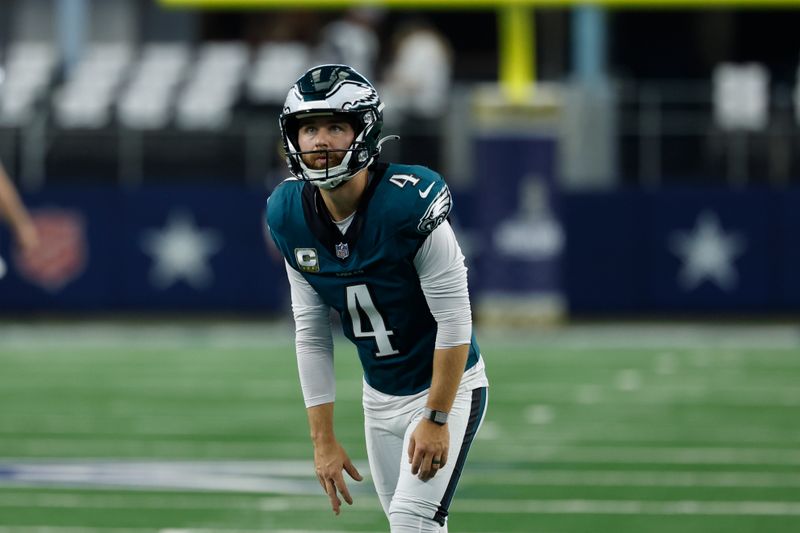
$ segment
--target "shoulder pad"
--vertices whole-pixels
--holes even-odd
[[[271,231],[275,231],[280,232],[286,221],[288,214],[292,212],[292,207],[290,204],[302,189],[304,182],[295,178],[289,178],[277,185],[268,198],[266,210],[266,222]]]
[[[404,226],[417,234],[426,235],[431,232],[446,219],[452,209],[452,199],[448,186],[439,174],[424,166],[400,165],[390,165],[386,172],[387,179],[393,189],[398,206],[402,209]]]

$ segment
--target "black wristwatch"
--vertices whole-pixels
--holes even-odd
[[[439,425],[443,425],[447,423],[448,417],[448,412],[433,410],[428,407],[424,408],[423,417]]]

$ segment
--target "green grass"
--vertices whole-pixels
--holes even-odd
[[[787,327],[691,327],[665,326],[576,327],[527,333],[479,332],[491,382],[489,411],[451,508],[450,532],[502,532],[727,533],[800,531],[800,334]],[[349,483],[357,501],[335,518],[313,475],[312,454],[294,362],[291,330],[281,325],[182,324],[142,326],[80,324],[0,325],[0,533],[314,531],[387,532],[387,525],[369,481]],[[363,474],[367,472],[360,404],[361,373],[353,349],[337,338],[338,399],[336,409],[337,434]]]

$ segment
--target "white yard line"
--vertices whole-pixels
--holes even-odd
[[[696,500],[660,501],[647,500],[529,499],[473,499],[461,498],[455,500],[451,512],[461,514],[530,514],[647,515],[740,516],[800,516],[800,502],[782,501],[700,501]],[[177,509],[186,510],[199,509],[244,509],[261,511],[266,513],[308,511],[329,512],[327,499],[322,495],[315,498],[289,498],[285,497],[263,498],[258,501],[248,500],[214,499],[171,498],[149,496],[132,498],[123,496],[101,495],[78,495],[35,494],[31,495],[0,495],[0,507],[15,507],[34,506],[40,509],[51,508],[108,509]],[[376,499],[361,496],[355,505],[347,508],[347,512],[381,512]]]
[[[155,528],[130,528],[104,527],[100,528],[96,527],[71,527],[51,525],[35,525],[33,526],[0,526],[0,533],[91,533],[89,532],[97,533],[101,532],[112,533],[155,533],[159,530]]]
[[[148,528],[97,527],[84,526],[76,527],[49,525],[37,525],[35,526],[0,526],[0,533],[264,533],[264,528],[252,529],[233,529],[216,527],[212,528],[165,528],[161,529],[152,527]],[[352,533],[352,531],[336,530],[329,530],[283,529],[275,530],[270,528],[270,533]],[[364,531],[359,533],[386,533]]]
[[[800,348],[800,328],[793,325],[755,325],[747,323],[720,325],[677,323],[617,323],[589,325],[567,325],[561,328],[547,330],[524,332],[518,330],[478,329],[478,338],[497,346],[529,345],[529,346],[595,350],[600,349],[654,348],[727,348],[736,350],[757,348],[770,349],[785,349]]]
[[[532,445],[528,442],[499,442],[492,442],[493,456],[503,462],[523,461],[528,462],[593,463],[625,464],[750,465],[800,466],[800,448],[747,447],[692,447],[612,445],[604,446],[578,446],[556,443],[549,445]],[[42,458],[57,457],[71,450],[75,452],[74,456],[96,456],[95,451],[115,450],[125,456],[147,451],[147,456],[187,457],[198,451],[204,452],[207,456],[232,454],[256,457],[263,454],[265,449],[286,452],[296,457],[298,449],[307,449],[308,443],[304,441],[273,443],[247,443],[216,441],[205,441],[194,444],[181,441],[162,440],[122,441],[111,439],[76,440],[70,439],[36,439],[10,436],[4,436],[4,444],[1,449],[11,449],[10,441],[20,440],[14,445],[25,450],[24,456],[38,455]],[[474,458],[482,457],[483,453],[477,448]]]
[[[782,501],[710,501],[682,500],[670,501],[638,500],[597,500],[575,499],[564,500],[548,499],[478,499],[456,498],[451,509],[454,514],[566,514],[611,515],[685,515],[708,516],[800,516],[800,502]],[[263,500],[261,510],[291,512],[316,510],[320,508],[316,500],[307,498],[272,498]],[[347,510],[360,511],[371,510],[361,506],[355,506]]]
[[[110,349],[123,347],[127,349],[146,349],[183,348],[200,346],[222,350],[226,349],[292,347],[293,328],[287,323],[265,322],[261,324],[230,324],[199,321],[195,323],[158,325],[150,324],[108,323],[88,321],[67,324],[57,323],[46,323],[39,325],[7,324],[0,325],[0,347],[24,352],[45,349],[58,351],[80,349]]]
[[[196,528],[170,528],[158,530],[158,533],[264,533],[264,529],[222,529],[216,528],[212,529]],[[276,530],[270,529],[270,533],[352,533],[352,530],[347,531],[337,530],[318,530],[280,529]],[[385,531],[377,532],[363,532],[359,531],[359,533],[385,533]],[[0,533],[4,533],[1,528]],[[28,532],[19,532],[26,533]]]
[[[314,495],[319,492],[311,461],[152,461],[122,460],[7,460],[0,460],[0,471],[7,473],[0,477],[0,487],[33,487],[44,488],[65,487],[95,489],[111,487],[122,490],[164,490],[233,492],[257,494],[281,494]],[[638,470],[599,470],[514,468],[478,462],[461,481],[462,485],[537,487],[559,486],[582,487],[740,488],[747,489],[782,488],[800,488],[800,473],[790,472],[714,471],[692,470],[670,471]],[[0,497],[0,506],[10,506],[17,500],[7,494]],[[351,488],[358,493],[366,494],[370,490],[367,485],[355,485]],[[368,464],[357,462],[358,469],[369,477]]]
[[[501,441],[509,438],[534,445],[561,444],[589,439],[598,446],[636,442],[658,447],[673,445],[686,445],[688,440],[715,446],[723,446],[735,441],[743,445],[781,448],[800,444],[800,432],[793,432],[788,428],[757,428],[747,425],[747,433],[742,435],[742,425],[732,421],[725,427],[711,428],[694,425],[686,428],[685,432],[693,437],[676,437],[675,430],[648,427],[645,436],[642,429],[624,425],[570,422],[569,426],[553,424],[530,425],[514,428],[499,425],[486,420],[477,438],[481,441]],[[148,415],[125,415],[126,428],[110,416],[95,418],[69,415],[46,415],[32,419],[30,414],[17,413],[0,415],[0,441],[6,442],[37,441],[66,442],[79,437],[87,443],[116,435],[129,440],[146,437],[156,437],[197,436],[198,441],[229,436],[235,423],[200,412],[185,416],[172,425],[164,418],[155,418]],[[249,415],[260,423],[265,420],[276,422],[285,420],[285,411],[276,410],[267,414],[261,413]],[[281,448],[275,443],[266,441],[260,445],[260,450]],[[294,446],[308,445],[310,441],[295,441]],[[91,450],[87,448],[81,455],[92,456]],[[56,455],[65,451],[53,448]],[[41,444],[31,444],[41,449]]]
[[[72,323],[48,323],[38,324],[6,323],[0,324],[0,347],[24,351],[48,348],[55,350],[82,348],[110,348],[122,346],[137,348],[151,348],[204,346],[221,349],[256,348],[284,346],[291,349],[292,327],[289,322],[225,322],[203,321],[165,324],[84,321]],[[705,347],[739,349],[785,349],[800,348],[800,328],[790,325],[755,325],[751,324],[705,325],[682,323],[620,323],[607,325],[568,325],[556,329],[528,331],[478,328],[478,337],[495,346],[524,347],[553,347],[571,349],[660,348],[690,348]]]
[[[510,438],[539,444],[579,442],[587,439],[599,446],[605,446],[636,442],[659,447],[669,445],[686,445],[688,441],[698,441],[715,446],[722,446],[735,442],[748,446],[785,447],[800,443],[800,432],[793,432],[788,428],[755,428],[748,425],[746,434],[742,434],[741,424],[735,427],[733,421],[726,427],[701,427],[694,425],[687,427],[686,432],[693,437],[677,437],[673,428],[648,427],[646,436],[642,434],[642,429],[627,424],[577,423],[570,423],[568,427],[556,426],[532,426],[510,429],[496,426],[487,426],[486,420],[477,437],[479,441],[489,440],[496,441]],[[486,431],[486,427],[492,427],[492,433]]]
[[[766,472],[645,471],[612,470],[596,471],[585,470],[501,471],[495,470],[487,471],[471,470],[469,475],[462,478],[461,485],[537,486],[605,487],[722,488],[800,488],[800,474],[788,473]]]
[[[692,465],[696,464],[717,465],[771,465],[794,466],[800,465],[800,450],[796,449],[758,447],[739,448],[717,447],[681,447],[616,445],[610,446],[591,446],[581,447],[559,444],[536,446],[528,443],[502,442],[492,442],[493,456],[509,461],[576,463],[645,464],[679,464]]]
[[[151,457],[190,457],[200,454],[206,456],[234,456],[253,457],[262,456],[268,449],[274,454],[296,455],[298,449],[307,450],[310,442],[306,440],[275,442],[239,442],[209,441],[191,442],[176,440],[155,440],[147,439],[133,442],[133,436],[129,436],[123,441],[116,439],[107,439],[31,438],[5,434],[0,445],[0,450],[8,450],[13,447],[16,451],[10,453],[29,456],[43,456],[53,457],[67,455],[79,457],[94,456],[104,456],[111,450],[120,455]]]
[[[698,515],[721,516],[800,516],[800,502],[768,501],[695,501],[691,500],[671,501],[607,500],[577,500],[475,500],[470,502],[462,500],[453,504],[454,512],[477,514],[494,513],[535,514],[597,514],[620,515]]]

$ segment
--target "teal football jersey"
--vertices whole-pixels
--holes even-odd
[[[291,267],[300,272],[325,302],[339,313],[345,336],[356,345],[367,383],[380,392],[398,396],[415,394],[430,387],[437,325],[427,305],[413,261],[426,236],[447,218],[452,204],[450,192],[443,179],[436,173],[425,167],[377,163],[370,168],[370,181],[350,226],[344,235],[331,219],[317,188],[311,184],[297,179],[286,180],[273,191],[267,203],[267,224],[273,240]],[[478,362],[479,348],[473,334],[466,368],[470,368]]]

